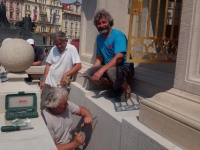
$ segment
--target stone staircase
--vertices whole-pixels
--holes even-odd
[[[163,137],[147,127],[139,121],[139,117],[140,103],[144,97],[140,95],[135,92],[132,93],[131,98],[128,102],[117,102],[113,99],[109,99],[105,97],[105,88],[109,88],[104,86],[96,87],[93,83],[82,77],[82,72],[87,69],[83,65],[83,69],[79,72],[75,78],[75,82],[71,82],[71,90],[69,96],[69,100],[73,102],[90,110],[93,117],[96,117],[91,126],[87,126],[82,129],[85,134],[86,143],[81,149],[92,150],[181,150],[180,148]],[[73,122],[74,120],[74,126],[82,124],[80,117],[75,116]]]

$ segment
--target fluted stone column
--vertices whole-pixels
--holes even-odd
[[[200,143],[200,66],[199,68],[200,60],[200,41],[199,43],[200,35],[200,21],[199,17],[200,9],[200,0],[183,0],[183,7],[182,12],[180,33],[179,40],[179,44],[176,67],[174,84],[173,88],[165,92],[159,93],[150,98],[143,99],[141,102],[141,106],[139,120],[144,124],[153,130],[157,132],[177,145],[184,149],[191,150],[195,150],[199,149]]]
[[[200,48],[200,41],[199,43],[200,37],[200,21],[199,17],[200,11],[199,6],[200,8],[200,1],[196,0],[185,0],[184,3],[183,11],[182,15],[181,28],[180,36],[179,41],[180,39],[179,45],[178,56],[176,66],[176,72],[175,77],[174,88],[187,92],[192,93],[198,95],[200,95]]]

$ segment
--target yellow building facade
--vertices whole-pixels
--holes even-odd
[[[60,0],[24,0],[24,2],[22,6],[22,16],[24,17],[30,15],[31,18],[37,27],[36,28],[35,33],[38,34],[42,35],[45,40],[44,39],[44,44],[47,45],[51,45],[53,44],[52,39],[52,34],[57,31],[62,30],[62,6],[60,2]]]
[[[81,18],[81,3],[77,1],[73,2],[75,3],[67,4],[63,4],[63,18],[62,27],[62,31],[66,33],[66,38],[70,44],[73,39],[79,39],[80,37]]]

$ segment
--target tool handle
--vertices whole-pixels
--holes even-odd
[[[15,131],[19,131],[20,130],[20,126],[2,126],[1,129],[2,132],[8,132]]]

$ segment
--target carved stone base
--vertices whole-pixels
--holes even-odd
[[[199,149],[200,145],[200,96],[194,95],[174,89],[169,90],[169,91],[157,94],[151,98],[147,98],[142,100],[141,102],[139,120],[144,124],[178,146],[184,149],[191,150],[195,150]]]

